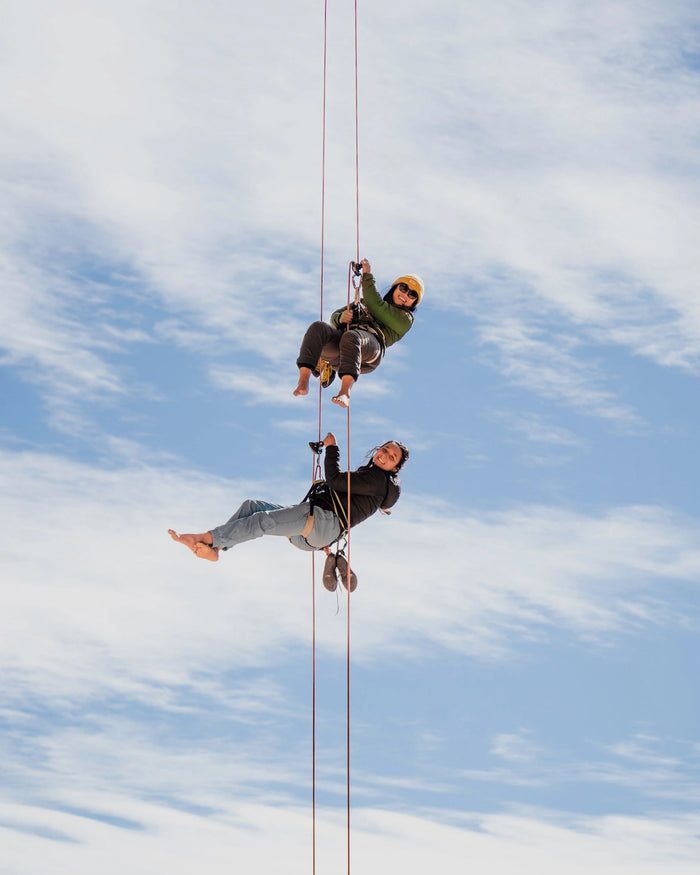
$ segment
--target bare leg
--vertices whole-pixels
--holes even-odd
[[[344,375],[341,380],[341,385],[339,393],[332,398],[332,402],[340,406],[345,408],[349,407],[350,395],[350,391],[355,382],[355,378],[351,375]]]
[[[293,393],[294,396],[307,395],[309,391],[309,383],[312,372],[308,367],[303,366],[299,368],[299,379],[298,384]]]
[[[173,540],[180,542],[187,547],[199,558],[211,561],[218,561],[219,548],[214,548],[212,545],[213,538],[210,532],[199,534],[187,534],[179,535],[173,530],[169,529],[168,532]]]

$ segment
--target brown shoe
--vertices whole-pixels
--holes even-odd
[[[337,569],[338,575],[343,586],[347,589],[348,579],[348,572],[349,574],[349,588],[350,592],[354,592],[357,587],[358,582],[357,577],[353,571],[349,567],[346,558],[342,553],[338,553],[335,559],[335,566]]]
[[[328,591],[332,592],[336,591],[338,583],[336,572],[336,562],[337,558],[335,554],[329,553],[326,558],[323,571],[322,578],[323,585]]]

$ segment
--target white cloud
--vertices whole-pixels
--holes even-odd
[[[533,761],[541,751],[533,742],[526,731],[522,731],[518,733],[502,733],[495,737],[492,744],[492,753],[497,756],[508,761],[517,763],[522,762],[528,763]]]
[[[476,4],[433,4],[428,17],[419,3],[397,17],[395,5],[367,10],[362,26],[361,91],[362,240],[382,277],[411,268],[425,275],[433,306],[465,305],[491,338],[505,304],[531,343],[502,346],[497,365],[516,383],[608,418],[629,419],[633,414],[586,362],[588,351],[565,345],[565,333],[592,343],[615,344],[664,366],[698,370],[700,312],[697,301],[696,101],[694,80],[682,57],[694,24],[692,5],[676,6],[670,19],[663,4],[596,3],[587,14],[569,5],[533,17],[528,3],[512,2],[489,11]],[[4,101],[8,210],[3,236],[8,275],[18,278],[18,294],[28,303],[3,341],[11,357],[28,356],[44,375],[51,373],[57,357],[41,341],[47,332],[75,363],[112,390],[124,380],[94,349],[115,330],[104,324],[96,337],[60,315],[67,295],[78,295],[88,325],[96,321],[90,289],[56,281],[67,263],[83,275],[96,260],[121,264],[183,328],[170,332],[172,342],[248,351],[274,362],[291,359],[300,332],[317,305],[319,224],[321,21],[311,5],[221,9],[214,4],[180,6],[176,15],[157,2],[95,8],[74,0],[55,13],[50,4],[15,5],[5,22]],[[328,166],[327,300],[334,306],[353,239],[352,54],[337,10],[331,22]],[[566,329],[533,341],[540,315],[554,313]],[[386,27],[414,63],[397,65],[385,42]],[[274,8],[278,27],[268,28],[268,11]],[[286,326],[270,344],[270,326]],[[38,255],[44,271],[29,275]]]
[[[615,508],[596,518],[562,508],[529,506],[498,513],[471,515],[424,500],[421,508],[409,498],[399,510],[402,525],[380,534],[376,525],[377,538],[371,561],[374,613],[380,616],[392,614],[393,630],[363,615],[362,635],[374,643],[379,627],[389,639],[383,644],[411,650],[411,636],[428,637],[444,646],[484,656],[501,651],[506,641],[544,634],[548,626],[566,627],[582,636],[606,636],[644,624],[671,620],[663,597],[653,580],[657,578],[692,580],[700,558],[695,546],[694,524],[683,534],[685,523],[659,508]],[[356,540],[370,540],[360,531]]]
[[[506,414],[501,414],[515,431],[524,435],[530,441],[547,444],[558,447],[581,447],[584,443],[582,439],[567,429],[552,424],[545,418],[532,413],[511,417]]]
[[[226,370],[214,368],[209,373],[210,380],[217,389],[236,392],[250,397],[253,403],[265,403],[275,405],[298,405],[304,402],[299,398],[292,395],[293,389],[296,385],[294,373],[283,373],[269,372],[265,375],[259,371],[247,371],[240,368],[233,370]]]
[[[321,22],[316,4],[168,4],[155,0],[108,5],[30,0],[4,9],[0,84],[1,266],[0,362],[41,391],[55,426],[81,438],[97,436],[101,402],[164,397],[166,382],[149,386],[145,349],[200,375],[254,402],[301,404],[279,427],[298,430],[314,406],[291,398],[297,341],[318,310]],[[619,350],[694,375],[700,359],[696,74],[690,65],[698,31],[695,5],[621,1],[539,8],[518,0],[497,5],[407,2],[368,5],[361,18],[361,242],[382,283],[409,269],[424,275],[428,288],[421,316],[432,329],[457,313],[483,342],[481,352],[512,385],[629,429],[642,423],[614,377]],[[219,479],[141,448],[128,427],[100,438],[109,471],[40,453],[1,453],[4,594],[0,640],[4,706],[3,761],[12,775],[0,812],[3,868],[16,873],[143,871],[278,871],[282,846],[288,871],[308,871],[310,826],[299,732],[278,757],[265,732],[266,721],[302,719],[273,670],[309,648],[309,558],[279,541],[246,545],[208,566],[168,539],[165,528],[202,528],[219,522],[247,495],[294,501],[306,486],[258,478]],[[353,652],[358,660],[424,659],[426,650],[490,660],[513,656],[555,629],[595,647],[658,625],[696,624],[681,598],[699,579],[698,520],[657,506],[615,506],[595,512],[527,504],[486,512],[406,494],[391,519],[374,520],[352,533],[353,562],[361,581],[353,602]],[[691,872],[698,861],[697,818],[557,818],[541,811],[488,816],[444,810],[420,815],[355,808],[354,860],[364,870],[425,871],[440,846],[442,868],[462,873],[465,859],[489,872]],[[487,773],[498,781],[589,780],[693,805],[698,791],[679,780],[673,756],[638,735],[568,768],[518,723],[492,741],[505,766]],[[346,262],[355,252],[350,10],[332,11],[327,185],[326,312],[344,300]],[[245,745],[238,730],[203,745],[166,737],[168,721],[114,713],[123,709],[197,718],[213,709],[220,725],[249,726],[257,741]],[[318,652],[334,661],[343,648],[344,608],[322,590],[318,602]],[[342,867],[343,813],[321,806],[320,864]],[[577,442],[559,423],[530,416],[513,423],[532,441],[566,448]],[[363,775],[363,798],[381,798],[381,786],[442,792],[433,777]],[[357,393],[395,392],[410,337]],[[337,800],[343,778],[334,764],[322,774],[323,790]],[[32,706],[61,718],[36,734]],[[378,418],[356,418],[353,438],[359,442]],[[448,361],[463,357],[462,338],[439,351]],[[33,430],[9,437],[18,447],[39,439]],[[461,436],[454,443],[476,457],[481,449]],[[148,415],[134,404],[124,422]],[[389,404],[382,427],[395,429]]]
[[[276,371],[264,370],[254,371],[239,367],[230,370],[216,367],[211,368],[208,376],[214,386],[219,390],[234,392],[250,399],[250,403],[259,404],[295,406],[302,409],[310,410],[309,404],[315,404],[317,409],[318,383],[312,379],[308,398],[293,395],[293,391],[297,384],[298,371],[288,366]],[[352,392],[373,398],[385,396],[392,392],[389,383],[373,374],[371,379],[363,379]],[[340,381],[337,377],[335,382],[324,392],[324,397],[329,398],[339,389]]]
[[[597,746],[592,756],[580,750],[573,757],[570,744],[559,742],[559,746],[541,744],[531,730],[520,729],[514,732],[499,733],[491,741],[491,754],[500,761],[491,768],[462,770],[459,775],[469,780],[514,787],[530,787],[547,788],[573,786],[579,788],[609,786],[634,791],[658,805],[672,800],[691,807],[700,802],[700,783],[697,757],[691,742],[640,733],[603,747]]]
[[[679,766],[679,760],[674,757],[662,756],[653,750],[655,744],[660,739],[639,733],[632,738],[611,747],[611,752],[621,758],[644,765],[650,765],[666,767]]]
[[[308,872],[311,856],[311,827],[308,806],[303,808],[222,799],[216,812],[210,816],[183,811],[150,801],[137,802],[116,794],[78,796],[76,801],[83,810],[93,811],[96,804],[109,805],[105,821],[73,811],[5,803],[0,811],[4,823],[2,859],[8,871],[44,875],[48,859],[56,870],[69,870],[77,875],[98,871],[109,875],[123,871],[125,864],[134,875],[166,869],[178,875],[204,868],[213,875],[230,871],[231,865],[270,875],[279,871],[281,854],[286,872]],[[421,816],[358,807],[353,811],[351,857],[353,867],[368,873],[379,873],[394,865],[407,873],[419,873],[434,865],[437,847],[444,872],[463,873],[465,862],[498,875],[514,872],[554,874],[563,870],[579,875],[595,870],[604,874],[689,875],[698,857],[697,818],[589,817],[568,821],[540,812],[519,812],[486,816],[464,812],[453,826],[439,820],[443,811]],[[317,813],[317,867],[326,871],[341,871],[346,862],[345,817],[319,806]],[[122,817],[124,824],[109,819]]]
[[[211,482],[211,476],[143,465],[106,471],[45,455],[4,452],[2,458],[4,528],[9,533],[2,561],[7,588],[0,653],[6,672],[45,695],[91,695],[100,688],[113,688],[137,697],[148,696],[150,685],[186,686],[226,665],[265,665],[290,646],[308,646],[309,558],[278,539],[245,545],[225,555],[216,565],[201,562],[167,537],[166,528],[201,531],[223,521],[244,497],[265,497],[284,502],[303,494],[303,483],[287,487],[251,480]],[[355,658],[372,659],[378,652],[420,654],[425,642],[484,658],[499,657],[529,638],[546,635],[549,627],[566,627],[579,636],[604,639],[652,623],[680,623],[682,606],[667,603],[670,582],[695,580],[700,568],[696,523],[656,508],[616,508],[596,517],[560,508],[528,507],[478,515],[445,504],[406,497],[391,518],[373,520],[352,533],[353,564],[361,583],[355,598]],[[334,598],[321,592],[318,646],[338,653]]]
[[[570,336],[549,337],[532,325],[515,318],[507,318],[496,323],[480,326],[480,339],[482,343],[496,348],[498,355],[497,363],[500,369],[512,382],[545,397],[564,402],[586,413],[600,416],[628,427],[640,425],[639,418],[632,409],[618,401],[613,393],[604,388],[605,379],[599,368],[583,361],[576,354],[575,349],[579,344]]]

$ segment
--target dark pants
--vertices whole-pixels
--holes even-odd
[[[372,371],[380,364],[383,354],[382,347],[378,339],[372,332],[358,328],[342,331],[322,321],[316,321],[309,326],[302,341],[296,366],[315,369],[321,357],[342,377],[349,374],[356,380],[360,374]]]

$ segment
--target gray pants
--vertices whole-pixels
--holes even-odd
[[[329,545],[341,535],[341,525],[333,512],[317,507],[314,512],[314,525],[309,535],[305,539],[301,534],[306,524],[310,506],[309,502],[287,507],[260,500],[246,500],[226,523],[210,530],[213,538],[212,546],[226,550],[240,543],[267,535],[287,536],[292,544],[301,550],[310,551],[317,550]]]
[[[340,376],[350,375],[356,380],[361,373],[367,373],[375,369],[381,362],[383,355],[382,347],[377,337],[370,331],[358,328],[342,331],[322,321],[316,321],[309,326],[302,341],[297,362],[297,367],[307,367],[313,370],[317,365],[319,358],[324,358]]]

